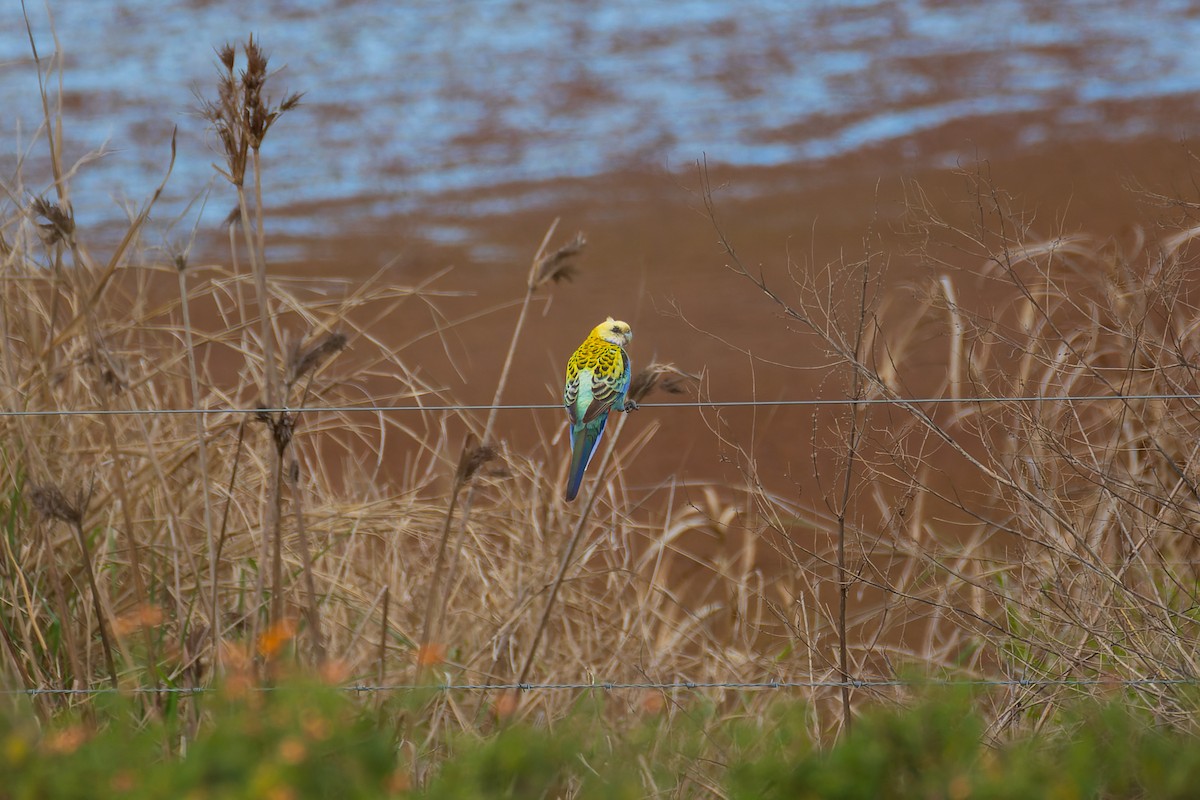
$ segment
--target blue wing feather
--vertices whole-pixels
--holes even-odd
[[[607,422],[608,413],[586,424],[575,424],[571,426],[571,443],[572,453],[565,496],[566,501],[573,501],[578,493],[586,469],[595,452]]]

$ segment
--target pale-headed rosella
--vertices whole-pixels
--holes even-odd
[[[565,499],[571,502],[578,493],[586,467],[594,455],[611,410],[622,412],[636,409],[638,405],[627,397],[631,379],[631,362],[624,348],[634,337],[627,323],[608,317],[606,321],[595,327],[567,363],[564,401],[570,424],[571,457]]]

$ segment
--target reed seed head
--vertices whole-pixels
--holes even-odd
[[[531,288],[540,288],[550,282],[570,281],[578,271],[577,258],[582,252],[587,243],[584,234],[580,231],[572,241],[540,259],[534,274]]]
[[[498,457],[498,451],[493,446],[481,444],[477,436],[472,433],[467,436],[460,458],[456,474],[456,484],[462,485],[470,481],[484,465]]]
[[[226,43],[217,49],[218,61],[225,67],[226,71],[232,75],[234,69],[236,53],[236,47],[231,43]]]
[[[346,335],[340,332],[330,332],[311,345],[307,348],[295,347],[289,359],[288,370],[288,385],[292,386],[303,377],[315,370],[331,356],[344,350],[348,341]]]
[[[250,149],[258,150],[270,128],[279,117],[299,105],[301,93],[287,94],[282,102],[274,106],[264,90],[271,73],[268,68],[269,57],[251,34],[243,46],[245,68],[236,72],[236,46],[228,43],[217,49],[218,73],[216,99],[211,99],[197,93],[200,115],[211,124],[223,151],[226,162],[225,177],[236,186],[243,186]]]
[[[690,390],[690,386],[699,380],[698,376],[683,371],[672,364],[653,362],[640,371],[632,378],[627,394],[629,398],[638,403],[657,387],[671,394],[687,394]]]
[[[32,506],[41,516],[75,525],[81,524],[83,517],[83,501],[82,492],[77,493],[75,500],[68,498],[66,494],[60,487],[52,485],[34,485],[30,491],[30,502]]]
[[[73,213],[68,205],[62,205],[48,201],[43,198],[37,197],[32,200],[31,206],[41,239],[48,246],[61,242],[70,243],[75,231],[75,221],[73,217]]]

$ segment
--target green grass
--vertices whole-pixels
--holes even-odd
[[[416,798],[549,798],[724,797],[748,800],[772,798],[1183,798],[1192,797],[1200,777],[1200,738],[1162,726],[1119,695],[1104,704],[1089,700],[1066,709],[1043,733],[991,745],[985,743],[985,721],[978,709],[987,696],[943,688],[925,694],[909,707],[871,707],[850,734],[828,748],[815,744],[808,736],[805,705],[780,697],[763,716],[722,712],[694,696],[680,696],[664,709],[648,709],[640,718],[614,726],[608,713],[617,702],[601,693],[581,699],[569,715],[550,727],[527,723],[499,724],[489,716],[469,730],[430,732],[438,702],[423,706],[413,694],[396,695],[375,706],[318,681],[290,679],[267,691],[233,683],[202,697],[203,720],[184,750],[178,746],[189,721],[175,716],[170,705],[151,715],[127,698],[109,695],[83,713],[62,715],[47,727],[38,726],[27,703],[9,701],[0,715],[0,798],[91,796],[221,798],[411,797]]]

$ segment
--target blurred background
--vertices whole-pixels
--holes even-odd
[[[277,70],[276,98],[289,89],[305,92],[306,111],[272,136],[269,184],[278,198],[293,203],[353,202],[356,212],[385,217],[416,212],[471,216],[553,205],[556,194],[536,189],[542,182],[632,170],[678,172],[706,152],[713,162],[742,167],[770,167],[809,163],[892,143],[907,163],[949,166],[976,155],[969,137],[924,138],[920,136],[960,121],[1003,126],[1008,143],[1029,148],[1068,138],[1128,139],[1148,134],[1186,136],[1200,85],[1200,7],[1170,0],[1001,0],[987,7],[930,0],[831,2],[677,0],[652,8],[632,0],[557,2],[510,0],[387,3],[350,0],[238,3],[215,0],[126,0],[119,2],[49,4],[64,57],[64,95],[75,156],[102,148],[111,154],[77,178],[81,221],[104,215],[108,194],[145,195],[162,174],[171,128],[180,128],[180,154],[171,188],[176,199],[190,196],[211,178],[212,145],[194,112],[193,91],[211,92],[216,46],[254,34],[266,47]],[[0,96],[6,141],[30,133],[41,113],[20,6],[9,2],[3,11]],[[50,24],[44,4],[32,3],[29,22],[43,55],[54,53]],[[446,193],[516,185],[497,202],[446,201]],[[451,223],[421,226],[422,235],[438,238],[466,237]],[[316,213],[289,219],[297,232],[310,232],[324,224]]]
[[[437,287],[469,294],[443,301],[438,314],[393,320],[388,334],[400,338],[442,320],[456,321],[432,348],[412,355],[433,381],[468,402],[488,402],[513,319],[530,258],[557,217],[556,245],[580,229],[590,238],[579,276],[541,297],[509,402],[556,401],[562,363],[589,328],[609,313],[633,323],[635,364],[657,357],[706,376],[708,390],[718,399],[841,397],[845,390],[815,370],[824,359],[788,330],[750,287],[723,268],[728,260],[701,202],[697,162],[706,159],[724,231],[747,264],[774,276],[872,252],[889,265],[897,292],[916,279],[901,238],[915,185],[949,214],[971,209],[965,175],[986,173],[1049,236],[1083,230],[1106,237],[1164,212],[1147,208],[1145,189],[1174,197],[1193,196],[1187,141],[1200,121],[1200,6],[1169,0],[999,0],[985,5],[924,0],[677,2],[492,0],[469,2],[127,0],[119,2],[29,4],[28,27],[43,58],[60,53],[67,162],[87,158],[72,181],[76,220],[96,244],[120,235],[124,210],[148,197],[166,170],[172,128],[178,128],[178,158],[146,240],[167,246],[199,224],[200,251],[220,260],[233,191],[211,167],[220,159],[195,97],[214,95],[216,47],[254,35],[271,55],[273,98],[303,91],[303,104],[273,128],[263,150],[269,256],[274,270],[311,276],[371,275],[384,267],[396,283],[412,284],[451,266]],[[0,8],[0,137],[9,144],[0,163],[5,175],[48,176],[36,131],[41,115],[38,81],[20,4]],[[646,480],[721,471],[720,454],[697,443],[698,418],[682,411],[668,419]],[[762,438],[760,454],[791,475],[790,447],[752,426],[745,435]],[[554,427],[515,414],[506,418],[513,437]],[[798,411],[778,411],[766,430],[813,424]],[[922,390],[920,364],[914,364],[911,391]],[[46,193],[49,182],[21,187],[25,193]]]

